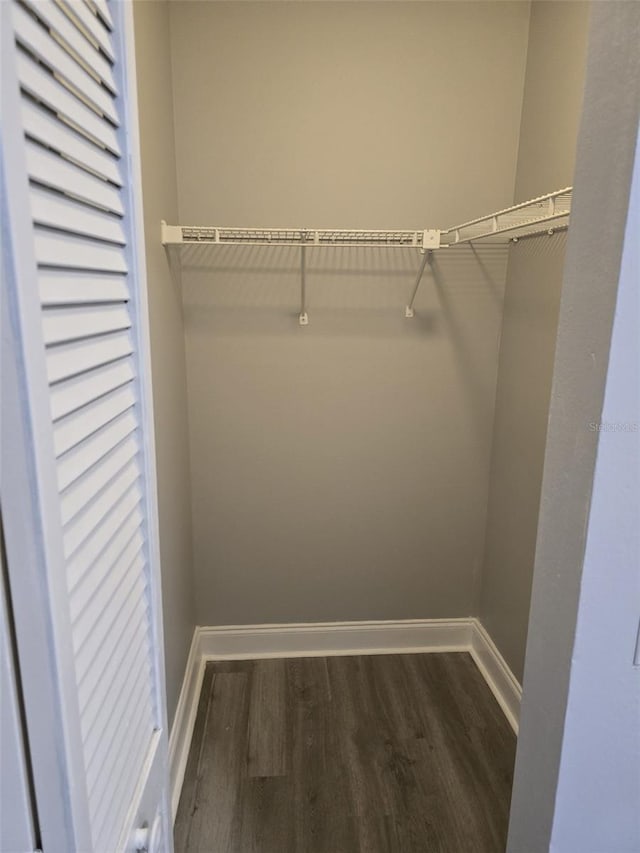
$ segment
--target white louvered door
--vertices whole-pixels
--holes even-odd
[[[10,348],[9,367],[3,366],[3,400],[9,400],[11,413],[2,425],[2,509],[7,531],[7,552],[25,697],[42,850],[110,853],[139,850],[170,851],[166,728],[145,277],[142,259],[136,113],[130,4],[113,0],[12,0],[2,3],[3,92],[2,157],[5,202],[3,244],[11,271],[3,291],[3,344]]]

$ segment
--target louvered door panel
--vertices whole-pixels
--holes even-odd
[[[127,521],[131,524],[131,519],[136,519],[142,524],[142,514],[139,510],[139,505],[142,499],[142,494],[139,488],[134,487],[126,491],[121,498],[100,520],[98,524],[91,532],[84,545],[68,558],[68,575],[69,583],[72,589],[89,574],[93,577],[98,574],[97,567],[104,567],[105,571],[111,568],[110,563],[112,555],[110,549],[114,542],[118,542],[118,533]]]
[[[112,125],[105,122],[80,99],[76,98],[69,90],[61,86],[51,72],[26,53],[18,55],[18,71],[24,92],[40,102],[51,111],[58,115],[63,122],[69,124],[79,132],[115,154],[120,154],[116,131]]]
[[[60,0],[87,40],[97,49],[104,53],[109,59],[113,61],[115,57],[110,37],[106,29],[96,15],[90,11],[88,5],[82,0]]]
[[[71,614],[74,621],[81,615],[83,608],[87,607],[96,591],[101,587],[112,568],[112,564],[118,563],[123,560],[137,534],[140,527],[141,513],[138,507],[118,529],[110,544],[104,558],[78,580],[72,591],[70,603]],[[82,670],[82,662],[78,661],[78,668]],[[125,614],[117,614],[123,618]]]
[[[58,44],[33,16],[21,9],[17,9],[14,18],[18,42],[48,65],[62,83],[95,111],[109,118],[115,125],[119,124],[113,100],[108,92],[76,62]]]
[[[25,0],[25,4],[42,23],[52,37],[68,51],[79,64],[113,93],[118,94],[112,66],[98,51],[92,50],[88,51],[86,42],[83,36],[53,0]]]
[[[76,340],[69,343],[60,345],[50,356],[47,360],[47,375],[50,382],[55,382],[79,375],[90,370],[119,360],[133,352],[133,344],[128,330],[108,336],[105,340],[102,335],[95,338]]]
[[[126,505],[124,497],[139,478],[139,471],[135,458],[125,469],[117,473],[110,482],[89,505],[85,510],[69,523],[64,535],[65,554],[69,560],[86,541],[96,541],[92,535],[100,519],[117,505]]]
[[[58,485],[61,491],[76,481],[106,457],[106,455],[126,437],[135,432],[137,425],[135,415],[130,409],[107,424],[104,428],[91,435],[87,440],[78,444],[57,461]]]
[[[84,688],[88,674],[92,668],[95,655],[103,645],[104,639],[110,635],[114,626],[127,624],[135,612],[139,602],[143,599],[144,593],[143,582],[139,573],[133,579],[127,595],[120,603],[122,607],[116,612],[105,611],[103,623],[98,623],[88,635],[86,640],[78,646],[77,652],[78,658],[78,674],[81,687],[80,693],[81,707],[86,711],[90,697]],[[119,692],[117,700],[113,703],[112,707],[128,706],[131,690]],[[135,667],[144,668],[147,660],[142,656],[139,660],[133,660],[129,663]],[[110,718],[113,714],[103,705],[95,709],[96,714],[104,713]],[[99,749],[101,745],[96,740],[92,745],[94,749]],[[141,689],[149,687],[144,680],[139,685]],[[91,726],[92,719],[89,714],[87,721],[87,728]],[[125,675],[124,668],[117,674],[123,679]],[[103,739],[107,729],[101,729]]]
[[[130,435],[112,450],[106,453],[99,462],[93,465],[85,477],[76,480],[64,490],[61,499],[61,516],[63,524],[67,523],[77,515],[112,479],[115,471],[116,475],[129,463],[134,460],[139,451],[136,435]]]
[[[51,152],[36,143],[28,143],[27,148],[28,167],[31,179],[61,193],[63,198],[71,197],[97,208],[120,215],[124,212],[118,188],[82,169],[77,168],[77,165],[60,157],[57,153]]]
[[[54,447],[59,457],[105,426],[123,412],[134,407],[136,402],[136,395],[135,388],[131,385],[127,385],[91,403],[69,417],[63,418],[54,424]]]
[[[119,245],[124,245],[126,241],[121,221],[103,208],[94,209],[83,203],[81,199],[76,200],[39,186],[33,186],[31,190],[31,205],[34,221],[39,225],[92,238]]]
[[[107,853],[121,849],[130,811],[147,765],[157,763],[153,749],[160,718],[156,691],[149,586],[149,553],[144,453],[135,313],[131,305],[131,227],[128,208],[127,162],[120,157],[127,140],[122,134],[121,102],[116,87],[118,42],[114,40],[114,16],[107,0],[21,0],[13,8],[17,76],[19,81],[34,256],[38,271],[44,361],[49,388],[48,404],[59,495],[59,516],[85,773],[84,779],[94,852]]]
[[[54,385],[51,390],[51,410],[52,418],[56,420],[81,408],[90,402],[98,399],[112,390],[128,384],[134,379],[134,364],[131,358],[119,359],[104,366],[82,372],[77,372],[72,378]]]
[[[63,157],[70,160],[88,172],[109,181],[117,186],[122,186],[122,178],[118,161],[102,148],[96,146],[85,137],[60,120],[59,116],[54,116],[42,109],[39,104],[24,98],[21,107],[21,115],[24,129],[30,138],[55,151]]]
[[[87,4],[95,10],[96,14],[98,15],[109,30],[113,30],[113,20],[107,4],[107,0],[93,0]]]
[[[98,585],[100,596],[94,596],[90,599],[88,604],[81,609],[74,622],[74,640],[77,649],[82,648],[94,629],[98,627],[103,620],[107,624],[111,609],[103,605],[118,597],[123,597],[122,604],[128,595],[136,580],[137,574],[129,570],[135,559],[142,559],[140,553],[143,543],[139,538],[134,536],[123,553],[115,570],[108,573]],[[114,609],[118,612],[122,610],[121,605]]]
[[[83,733],[88,758],[92,757],[92,750],[97,748],[96,728],[95,724],[100,722],[100,712],[105,710],[105,699],[112,690],[115,681],[126,679],[129,671],[140,663],[142,650],[146,641],[146,635],[142,627],[135,622],[121,619],[122,629],[117,643],[112,649],[112,654],[106,662],[103,671],[98,674],[92,668],[88,671],[82,686],[85,698],[81,700],[81,711],[90,722]],[[113,705],[107,715],[111,714]]]

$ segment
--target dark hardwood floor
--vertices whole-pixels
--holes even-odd
[[[515,747],[515,735],[468,653],[448,653],[219,662],[207,664],[175,830],[176,853],[419,853],[502,853],[505,846]]]

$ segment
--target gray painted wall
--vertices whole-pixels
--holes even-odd
[[[485,553],[478,613],[482,622],[518,679],[522,680],[548,415],[566,241],[566,234],[561,232],[551,237],[544,236],[519,241],[510,250],[506,284],[495,415]],[[532,4],[516,183],[515,202],[572,184],[578,123],[582,106],[587,38],[588,3],[539,1]]]
[[[543,483],[508,849],[509,853],[552,850],[561,853],[638,850],[637,799],[638,672],[631,667],[637,624],[637,509],[638,485],[628,436],[599,433],[589,425],[600,421],[637,419],[637,362],[637,268],[626,267],[618,290],[629,195],[640,114],[640,5],[633,3],[594,3],[590,24],[584,108],[578,141],[574,202],[563,285]],[[617,300],[617,315],[613,349],[609,363],[612,325]],[[633,252],[638,232],[632,230],[627,248]],[[637,223],[637,210],[629,224]]]
[[[140,127],[144,218],[150,321],[157,473],[168,717],[170,726],[173,720],[195,622],[192,569],[191,497],[184,338],[181,293],[177,279],[171,275],[160,239],[160,219],[177,220],[177,203],[169,31],[169,5],[158,0],[145,0],[134,4],[134,16]]]
[[[295,250],[235,248],[183,251],[183,279],[193,494],[195,578],[198,621],[204,624],[458,616],[472,614],[483,550],[491,437],[506,251],[492,248],[441,253],[423,285],[413,323],[402,316],[419,257],[404,253],[347,250],[309,253],[309,328],[298,327],[299,263]],[[524,3],[180,3],[170,5],[180,222],[206,224],[376,228],[444,226],[510,204],[513,198],[529,11]]]

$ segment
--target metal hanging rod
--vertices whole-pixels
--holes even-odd
[[[414,317],[414,304],[425,269],[432,258],[432,251],[480,241],[506,243],[515,242],[522,237],[536,236],[567,228],[571,209],[572,187],[567,187],[444,230],[433,229],[419,230],[374,230],[231,228],[212,226],[184,226],[161,223],[161,242],[165,246],[206,245],[285,246],[300,246],[301,302],[299,316],[299,325],[308,325],[309,321],[306,306],[306,248],[373,247],[416,249],[424,254],[417,275],[410,300],[405,309],[405,317]]]

